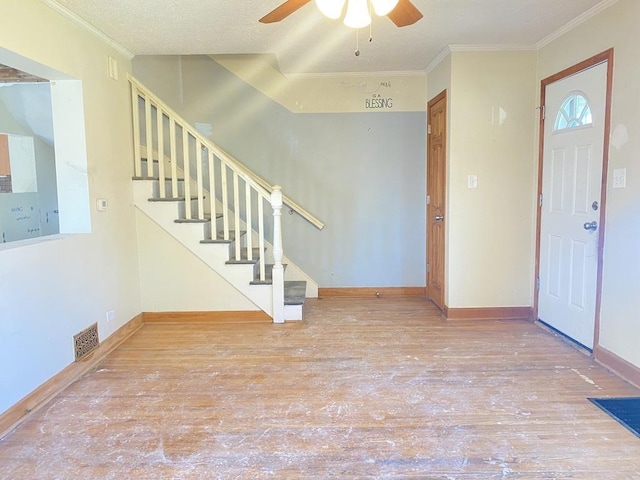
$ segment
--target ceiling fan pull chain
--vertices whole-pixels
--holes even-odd
[[[369,1],[369,10],[370,16],[372,19],[370,23],[369,24],[369,42],[372,42],[373,37],[372,32],[373,21],[372,8],[372,3],[373,2]]]
[[[358,29],[354,29],[356,30],[356,46],[355,55],[357,58],[360,54],[359,45],[359,31]]]

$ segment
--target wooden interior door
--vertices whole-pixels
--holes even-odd
[[[446,122],[447,102],[445,90],[428,103],[427,114],[428,121],[427,144],[427,236],[427,272],[426,285],[427,297],[433,301],[440,309],[445,310],[445,229],[446,219],[445,215],[446,187]]]

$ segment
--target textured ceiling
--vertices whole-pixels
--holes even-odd
[[[65,7],[136,55],[177,54],[218,54],[275,53],[283,74],[312,73],[324,74],[354,72],[422,72],[447,45],[482,46],[486,45],[533,46],[600,3],[611,3],[612,0],[492,0],[411,0],[423,12],[424,18],[412,26],[398,28],[387,18],[375,18],[373,24],[373,41],[369,43],[369,28],[360,30],[359,39],[361,56],[355,57],[356,33],[338,22],[325,19],[311,2],[283,21],[275,24],[261,24],[257,20],[285,0],[47,0]]]

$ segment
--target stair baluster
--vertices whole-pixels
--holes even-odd
[[[166,198],[166,178],[164,161],[159,160],[164,158],[164,125],[163,127],[164,115],[162,109],[158,107],[157,109],[156,118],[157,143],[158,157],[158,167],[159,189],[159,194],[161,198]]]
[[[132,107],[134,131],[133,130],[134,152],[134,176],[138,178],[142,177],[141,143],[139,124],[139,98],[140,94],[139,90],[135,84],[132,84]]]
[[[185,219],[192,219],[191,204],[191,178],[190,167],[189,144],[189,137],[188,132],[184,125],[181,126],[182,132],[182,138],[183,154],[182,158],[183,162],[184,182],[185,212]]]
[[[152,134],[153,136],[152,119],[151,104],[146,97],[144,97],[145,113],[145,143],[147,146],[147,151],[153,151],[153,147]],[[153,164],[152,158],[147,161],[147,168],[146,177],[154,177]]]
[[[216,212],[217,208],[216,203],[216,195],[215,172],[215,160],[213,152],[210,150],[208,150],[208,161],[209,183],[209,206],[211,214],[211,240],[217,240],[218,236],[216,225]]]
[[[176,124],[175,120],[169,117],[170,127],[170,150],[171,172],[171,187],[172,193],[171,197],[175,198],[179,197],[178,184],[177,163],[177,153],[176,130]]]
[[[281,221],[281,212],[283,204],[283,198],[280,186],[274,186],[271,195],[271,204],[273,211],[273,251],[274,263],[272,271],[273,295],[273,319],[274,323],[284,323],[284,268],[282,263],[283,253]]]

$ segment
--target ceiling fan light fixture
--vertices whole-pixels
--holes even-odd
[[[343,22],[347,27],[357,29],[368,26],[371,22],[371,18],[369,10],[368,0],[348,0],[346,13]]]
[[[400,0],[371,0],[372,5],[376,15],[380,16],[384,16],[390,13],[396,7]]]
[[[346,0],[315,0],[316,5],[322,14],[331,19],[338,19],[342,14]]]

